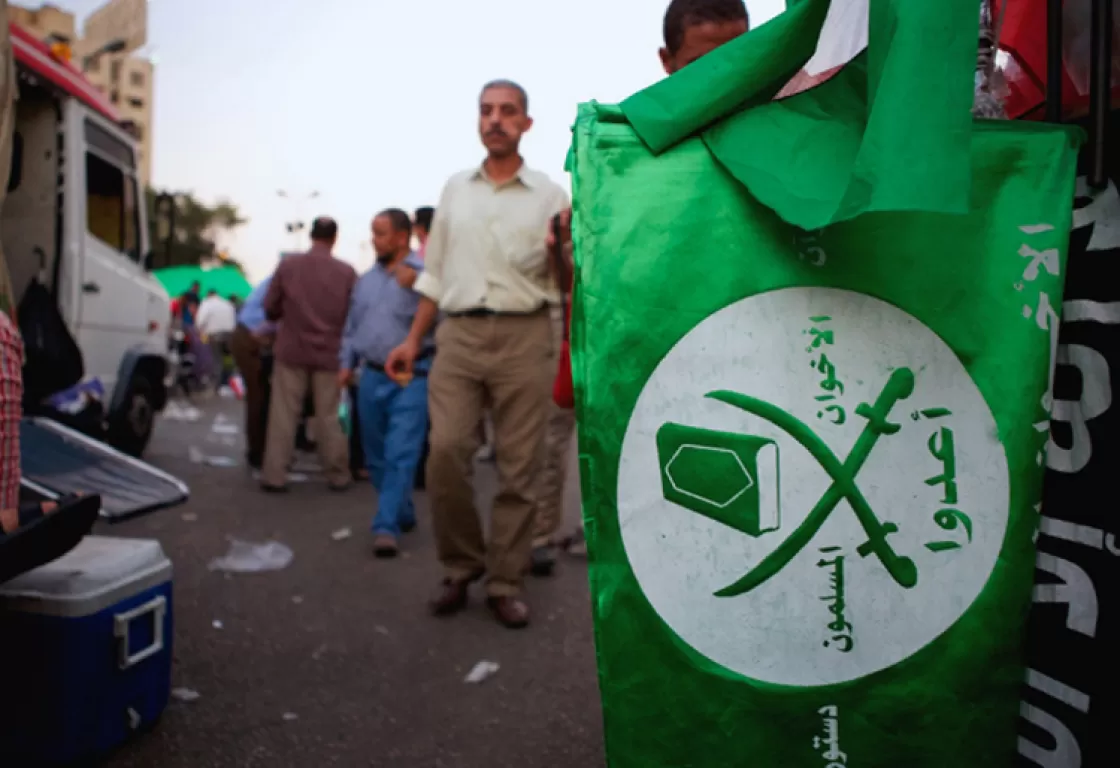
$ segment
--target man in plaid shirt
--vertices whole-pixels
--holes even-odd
[[[21,413],[23,346],[19,332],[7,313],[0,311],[0,527],[7,534],[19,527],[20,450],[19,435]]]
[[[11,282],[2,252],[0,252],[0,521],[4,533],[18,528],[18,511],[20,476],[19,421],[21,416],[23,345],[19,332],[13,321],[14,307]],[[0,151],[0,177],[7,179],[10,171],[11,141],[14,119],[15,70],[6,22],[0,35],[0,146],[6,151]],[[6,20],[7,1],[0,0],[0,8]],[[0,203],[2,203],[5,185],[0,185]]]

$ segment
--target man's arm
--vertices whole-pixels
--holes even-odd
[[[349,308],[344,326],[339,355],[339,388],[349,386],[353,378],[354,352],[354,347],[356,332],[364,315],[365,307],[361,299],[360,281],[353,288],[350,295]]]
[[[571,215],[572,211],[569,198],[562,188],[557,187],[558,191],[557,198],[553,206],[554,214],[549,220],[546,246],[549,251],[548,268],[551,279],[563,293],[569,290],[569,286],[561,285],[560,275],[558,274],[556,261],[552,256],[552,251],[556,245],[557,237],[562,245],[561,255],[569,280],[573,270],[572,244],[571,237]]]
[[[348,370],[352,365],[356,332],[364,315],[365,307],[361,299],[361,283],[359,282],[351,292],[349,308],[344,326],[339,355],[339,370]]]
[[[421,344],[434,325],[439,311],[437,303],[425,296],[421,296],[408,338],[407,343],[413,345],[418,349]]]
[[[419,352],[422,341],[435,323],[439,311],[438,304],[431,299],[422,295],[409,333],[404,342],[393,350],[386,361],[385,366],[388,372],[395,375],[408,374],[412,372],[415,359]]]
[[[434,216],[426,248],[424,265],[412,288],[438,305],[442,299],[444,291],[444,270],[448,255],[450,236],[447,213],[451,204],[450,181],[442,192]]]
[[[285,264],[281,263],[276,270],[271,280],[268,291],[262,304],[264,310],[267,318],[271,321],[275,322],[282,318],[283,310],[283,277],[285,270]]]
[[[195,318],[195,324],[199,331],[204,335],[208,335],[212,318],[213,310],[213,303],[204,300],[199,306]]]
[[[424,270],[424,266],[422,262],[410,255],[397,266],[394,272],[394,276],[401,287],[407,289],[413,288],[419,276]]]

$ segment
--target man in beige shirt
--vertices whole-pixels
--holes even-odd
[[[569,205],[565,192],[545,175],[527,168],[518,152],[521,137],[531,126],[526,92],[513,82],[495,81],[484,86],[479,100],[479,132],[488,155],[482,166],[452,176],[443,190],[426,248],[425,269],[414,287],[423,296],[409,338],[389,356],[386,367],[402,375],[410,372],[423,338],[441,310],[447,316],[437,331],[437,354],[429,377],[430,451],[426,474],[436,536],[446,578],[430,609],[437,615],[452,615],[466,606],[468,584],[487,574],[488,604],[500,623],[513,629],[527,626],[530,611],[519,597],[532,543],[538,468],[554,372],[549,304],[557,299],[544,242],[551,218]],[[490,405],[496,440],[499,489],[492,511],[490,544],[486,545],[473,501],[472,458],[479,445],[478,432],[484,401]]]

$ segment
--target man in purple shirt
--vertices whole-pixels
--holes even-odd
[[[331,255],[337,236],[337,224],[331,219],[321,216],[313,222],[309,252],[282,261],[273,277],[264,301],[265,314],[269,320],[279,323],[274,349],[274,365],[264,464],[261,480],[262,489],[269,492],[286,492],[287,469],[291,461],[295,436],[308,387],[312,393],[316,422],[315,435],[324,472],[332,490],[344,490],[350,486],[347,445],[338,420],[339,390],[337,383],[339,352],[352,291],[357,280],[354,268]]]

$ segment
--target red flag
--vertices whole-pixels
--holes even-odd
[[[999,57],[999,66],[1008,85],[1007,112],[1009,118],[1042,119],[1046,97],[1047,27],[1047,0],[1005,0],[1000,35],[1000,48],[1007,55]],[[1068,119],[1082,116],[1087,113],[1089,104],[1089,89],[1091,0],[1065,0],[1063,15],[1063,57],[1065,74],[1062,85],[1063,116]],[[1114,102],[1120,94],[1120,18],[1114,19],[1112,77]],[[997,2],[993,5],[994,9],[1002,4]]]

